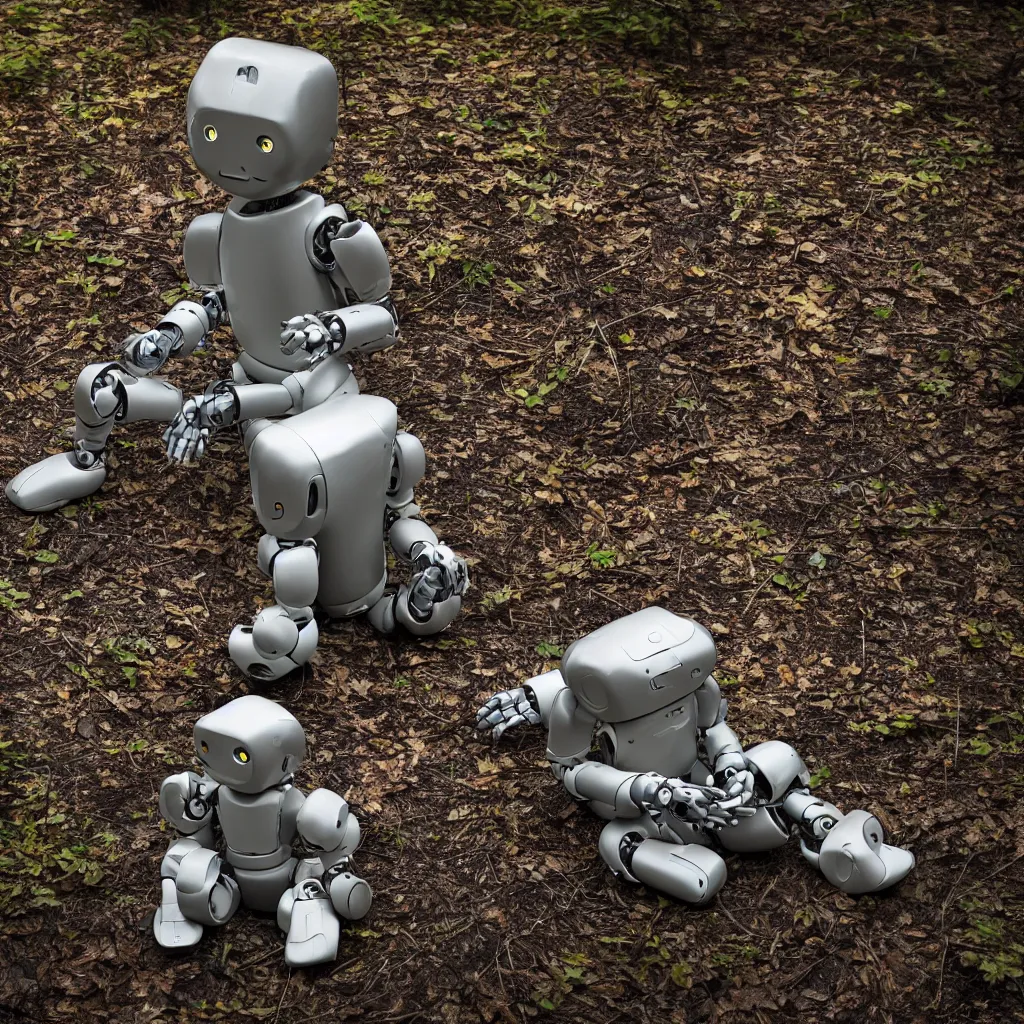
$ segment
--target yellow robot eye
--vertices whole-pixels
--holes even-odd
[[[203,130],[204,137],[209,141],[213,142],[217,139],[218,135],[217,129],[211,125],[206,125]]]
[[[269,136],[260,136],[257,140],[257,144],[263,153],[271,153],[274,147],[274,142]]]
[[[234,757],[239,763],[244,764],[248,763],[250,759],[249,753],[243,748],[239,746],[234,752]]]
[[[209,752],[209,746],[204,740],[200,745],[201,753],[205,754]]]

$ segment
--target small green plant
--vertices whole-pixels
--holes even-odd
[[[597,567],[603,569],[614,567],[616,560],[616,551],[609,549],[602,549],[596,541],[588,546],[586,553],[592,564]]]
[[[526,388],[519,388],[513,393],[521,399],[529,410],[543,403],[543,399],[567,379],[569,372],[569,367],[559,367],[548,372],[547,379],[539,384],[534,392]]]
[[[112,658],[119,665],[122,675],[129,685],[129,689],[134,689],[137,684],[139,671],[151,666],[152,662],[143,658],[144,654],[155,655],[155,649],[148,640],[137,637],[123,637],[112,640],[105,640],[102,645],[105,653]]]
[[[512,593],[511,586],[506,586],[498,590],[483,595],[482,602],[484,610],[490,612],[508,603],[512,597]]]
[[[428,244],[424,249],[418,251],[419,258],[426,264],[428,272],[428,281],[432,282],[436,276],[438,268],[450,261],[456,255],[457,247],[452,241],[441,241]]]
[[[543,641],[535,647],[536,652],[543,658],[548,659],[560,658],[564,652],[564,647]]]
[[[10,611],[17,609],[30,596],[28,592],[18,590],[13,583],[5,579],[0,579],[0,608]]]
[[[494,277],[495,269],[494,264],[489,262],[485,263],[477,260],[467,260],[462,263],[463,281],[470,289],[480,286],[489,285]]]

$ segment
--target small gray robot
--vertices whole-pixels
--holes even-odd
[[[75,387],[76,421],[74,451],[43,460],[21,472],[5,489],[11,501],[26,512],[48,511],[96,491],[107,477],[103,453],[114,424],[146,419],[172,421],[164,436],[169,458],[176,461],[199,459],[215,431],[237,424],[243,431],[258,514],[268,534],[259,545],[260,566],[274,579],[279,603],[230,637],[231,656],[245,674],[272,681],[309,659],[318,641],[311,606],[319,591],[320,605],[336,616],[368,611],[371,622],[389,633],[398,623],[419,636],[444,629],[458,613],[468,580],[466,566],[416,515],[411,492],[424,470],[423,448],[412,434],[397,434],[394,405],[361,395],[345,355],[382,349],[394,344],[399,330],[390,298],[391,277],[386,254],[374,228],[299,186],[329,164],[337,127],[338,82],[330,61],[306,49],[232,37],[212,46],[191,84],[186,105],[190,152],[201,171],[235,197],[224,212],[196,217],[185,233],[184,262],[192,284],[206,290],[201,302],[179,301],[153,331],[127,339],[122,362],[93,364],[82,372]],[[214,328],[229,321],[241,349],[231,380],[218,380],[188,402],[168,381],[150,377],[173,356],[191,353]],[[410,582],[393,593],[384,590],[384,536],[411,571]]]
[[[318,789],[306,796],[292,785],[292,777],[305,755],[305,737],[300,723],[281,706],[260,696],[246,695],[199,719],[194,728],[194,746],[204,774],[189,771],[167,777],[160,786],[160,813],[183,837],[172,843],[161,862],[162,898],[153,920],[156,941],[168,950],[192,947],[200,941],[205,927],[224,925],[242,905],[255,911],[276,913],[278,925],[286,932],[285,959],[290,966],[305,966],[331,961],[337,956],[341,919],[356,920],[365,917],[373,901],[370,886],[350,870],[350,859],[360,842],[360,825],[343,798],[327,789]],[[298,861],[291,848],[296,837],[317,852],[317,857]],[[226,849],[223,857],[216,852],[215,826],[219,826]]]
[[[852,894],[880,891],[902,880],[915,865],[912,853],[886,844],[879,819],[860,809],[845,814],[809,792],[809,773],[794,748],[780,741],[767,741],[745,751],[725,720],[726,704],[712,675],[717,653],[711,635],[697,623],[654,606],[615,621],[576,641],[566,650],[560,667],[492,697],[478,712],[476,728],[496,741],[506,729],[525,723],[548,725],[548,757],[554,774],[571,794],[609,822],[600,834],[599,853],[618,878],[641,883],[687,903],[705,904],[722,888],[727,870],[719,851],[762,852],[784,845],[796,830],[804,858],[840,890]],[[595,736],[599,753],[591,753]]]

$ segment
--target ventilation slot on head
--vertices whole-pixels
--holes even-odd
[[[311,482],[309,486],[307,505],[307,516],[313,516],[317,510],[319,502],[317,483]]]
[[[247,83],[251,85],[257,84],[258,78],[258,69],[254,66],[244,66],[237,69],[236,77],[244,77]]]

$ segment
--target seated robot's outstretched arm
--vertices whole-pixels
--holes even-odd
[[[432,635],[446,628],[459,613],[469,583],[467,563],[449,547],[440,543],[431,527],[418,516],[419,509],[414,502],[413,490],[425,472],[425,457],[422,445],[414,435],[400,431],[395,440],[391,477],[386,494],[387,507],[385,525],[388,542],[398,561],[411,569],[410,579],[395,591],[386,593],[367,613],[371,623],[384,633],[391,633],[399,624],[416,636]]]
[[[350,392],[352,383],[350,368],[342,358],[329,358],[318,361],[313,369],[293,373],[278,383],[240,383],[233,380],[219,380],[211,383],[204,393],[187,400],[164,434],[168,457],[174,461],[188,461],[202,457],[212,434],[224,428],[239,423],[305,411],[329,399]],[[390,321],[388,314],[381,310],[384,317]]]
[[[372,890],[368,884],[350,870],[350,857],[359,846],[361,831],[357,820],[342,797],[327,789],[318,789],[309,795],[298,811],[296,826],[298,834],[307,845],[317,851],[322,870],[319,877],[303,876],[283,894],[277,908],[278,925],[287,933],[285,956],[289,966],[303,966],[333,960],[336,955],[340,935],[339,918],[358,920],[367,914],[372,903]]]
[[[317,269],[330,275],[339,300],[339,308],[325,311],[310,311],[282,323],[282,348],[288,354],[305,348],[316,359],[328,355],[378,351],[394,344],[399,335],[397,314],[389,295],[392,281],[387,256],[379,237],[371,225],[361,220],[349,220],[342,206],[334,205],[325,208],[307,231],[307,249],[310,260]]]
[[[261,570],[273,580],[276,603],[259,612],[251,626],[235,626],[229,638],[229,652],[234,662],[250,675],[265,681],[275,680],[307,662],[317,646],[319,635],[312,608],[319,586],[318,551],[314,539],[299,542],[283,541],[265,534],[258,545],[258,560]]]
[[[481,734],[490,734],[495,744],[506,730],[525,724],[549,724],[551,710],[557,695],[568,686],[557,668],[526,681],[521,687],[497,692],[477,712],[476,727]]]

